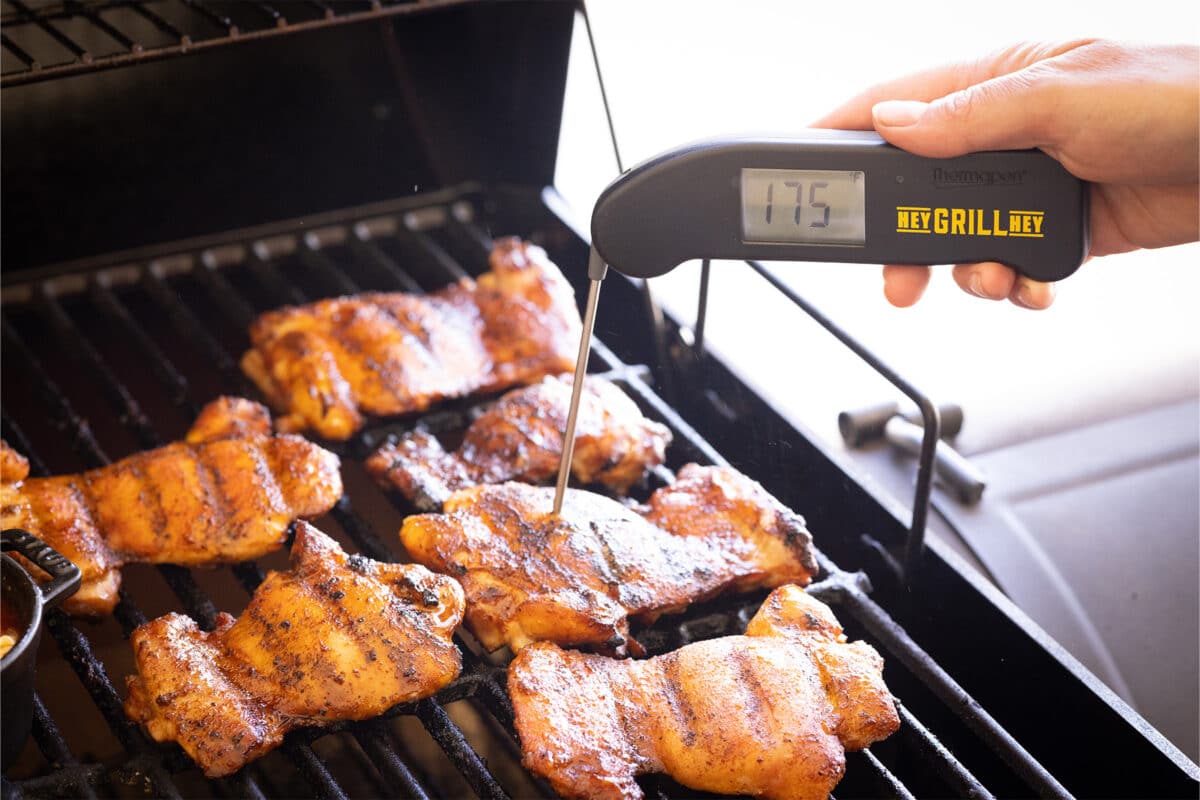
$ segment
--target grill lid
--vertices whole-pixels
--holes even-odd
[[[3,258],[6,278],[33,267],[102,254],[434,190],[469,180],[543,187],[552,183],[576,2],[533,1],[398,3],[297,25],[262,13],[262,29],[242,29],[214,3],[167,0],[147,9],[177,31],[176,43],[157,48],[140,45],[134,31],[116,28],[138,2],[71,3],[36,12],[21,4],[4,18],[6,62],[0,114],[4,144]],[[47,77],[37,81],[13,47],[29,58],[32,46],[21,37],[31,32],[50,39],[69,62],[40,66]],[[181,28],[183,18],[218,29],[215,39],[193,42]],[[92,41],[102,37],[113,50],[106,56]],[[261,4],[231,4],[244,15]]]

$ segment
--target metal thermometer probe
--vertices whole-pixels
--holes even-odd
[[[590,252],[588,269],[589,289],[582,326],[582,331],[573,380],[572,391],[557,479],[553,509],[555,517],[560,514],[569,478],[575,441],[575,432],[584,379],[587,369],[601,283],[607,272],[607,266],[593,247]]]
[[[591,281],[553,511],[560,512],[574,450],[574,430],[589,351],[599,286],[609,265],[630,277],[647,278],[662,275],[690,259],[841,262],[922,265],[1000,261],[1030,279],[1047,282],[1069,277],[1084,260],[1089,246],[1087,185],[1039,150],[979,152],[948,159],[925,158],[897,149],[872,132],[811,130],[789,138],[735,138],[694,143],[658,155],[624,173],[603,191],[593,209],[588,274]]]

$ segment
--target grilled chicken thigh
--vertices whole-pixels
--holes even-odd
[[[436,511],[454,491],[473,486],[514,480],[537,484],[557,475],[572,388],[572,375],[548,376],[539,383],[505,394],[469,426],[457,451],[447,454],[435,436],[421,431],[406,433],[398,442],[385,444],[367,459],[366,467],[384,487],[398,489],[419,508]],[[672,434],[665,426],[645,418],[635,404],[619,387],[599,377],[585,378],[578,415],[571,471],[582,484],[599,483],[622,493],[645,476],[647,469],[662,463]]]
[[[372,293],[328,299],[302,306],[287,307],[263,314],[250,327],[252,347],[242,358],[242,368],[283,416],[277,422],[284,431],[310,429],[327,439],[347,439],[364,424],[364,415],[384,416],[424,410],[436,402],[480,392],[494,391],[571,369],[582,328],[571,287],[542,249],[513,238],[497,240],[490,258],[491,271],[474,281],[466,279],[432,294]]]
[[[222,398],[205,407],[185,442],[169,444],[77,475],[27,479],[27,471],[7,466],[21,458],[3,443],[3,505],[0,516],[3,526],[29,530],[82,569],[83,585],[63,606],[74,615],[110,614],[118,599],[121,565],[130,562],[168,563],[196,566],[235,562],[260,556],[283,545],[287,528],[297,518],[317,516],[329,510],[343,494],[338,457],[295,435],[271,435],[267,409],[245,400]]]
[[[514,651],[541,639],[565,645],[590,645],[614,654],[641,651],[629,634],[629,616],[646,622],[722,592],[793,583],[807,584],[817,569],[809,535],[801,518],[782,506],[759,485],[731,468],[686,466],[673,485],[656,491],[644,507],[632,510],[608,498],[581,490],[568,490],[560,516],[553,515],[553,488],[514,483],[481,486],[457,492],[446,501],[443,514],[410,515],[403,523],[400,539],[415,561],[459,579],[468,600],[467,623],[485,648],[495,650],[507,643]]]
[[[340,720],[361,720],[378,715],[397,704],[430,696],[456,678],[461,670],[460,652],[450,639],[462,618],[464,598],[456,582],[415,565],[377,563],[361,556],[348,557],[331,538],[301,521],[291,553],[291,571],[269,573],[239,619],[222,613],[213,632],[202,632],[192,619],[174,612],[140,626],[131,636],[138,674],[127,678],[126,713],[159,741],[177,741],[210,778],[228,775],[277,746],[288,731],[304,726],[326,726]]]
[[[702,641],[645,661],[619,660],[563,650],[551,643],[537,643],[521,651],[509,668],[508,684],[526,767],[548,780],[562,797],[598,800],[644,797],[634,778],[641,773],[665,773],[686,786],[703,791],[756,796],[777,800],[816,800],[827,797],[843,776],[846,751],[860,750],[896,732],[900,719],[882,676],[882,659],[868,643],[848,643],[831,610],[796,586],[776,588],[750,623],[745,635]]]

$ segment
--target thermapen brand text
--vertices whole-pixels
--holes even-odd
[[[1022,184],[1028,171],[1023,169],[1011,170],[978,170],[933,168],[933,181],[935,186],[990,185],[1018,185]]]

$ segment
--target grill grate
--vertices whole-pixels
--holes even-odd
[[[324,2],[318,0],[290,1],[278,7],[262,2],[225,2],[208,0],[65,0],[61,2],[33,2],[26,0],[5,0],[0,23],[6,29],[0,37],[0,87],[86,72],[94,72],[137,62],[164,59],[247,40],[316,29],[454,4],[463,0],[371,0]]]
[[[72,74],[96,71],[142,61],[167,58],[239,42],[355,22],[451,4],[462,0],[339,0],[335,3],[306,0],[274,6],[264,2],[223,2],[208,0],[73,0],[37,3],[20,0],[5,0],[0,23],[5,29],[0,39],[4,60],[0,69],[0,86],[16,85]]]
[[[3,335],[6,400],[28,389],[3,409],[3,437],[29,457],[34,476],[107,464],[114,453],[160,446],[184,429],[202,403],[219,393],[259,396],[236,365],[250,319],[265,309],[342,292],[433,289],[467,273],[462,264],[482,272],[491,243],[479,212],[490,200],[467,190],[458,196],[410,199],[386,211],[348,212],[341,220],[315,230],[284,226],[256,238],[231,238],[153,260],[4,287]],[[55,719],[40,696],[35,698],[33,737],[43,760],[23,770],[27,777],[4,779],[5,796],[122,796],[132,787],[163,797],[202,795],[261,797],[305,793],[322,799],[401,792],[419,798],[453,796],[467,789],[484,798],[553,794],[545,784],[511,767],[520,759],[502,661],[482,652],[465,631],[455,635],[465,663],[461,677],[434,697],[397,707],[380,719],[291,734],[283,747],[228,779],[206,783],[180,749],[155,745],[125,718],[111,675],[130,672],[124,639],[149,616],[134,597],[181,608],[210,630],[218,608],[209,595],[219,592],[220,608],[237,613],[242,603],[229,600],[231,588],[251,593],[273,564],[271,557],[218,571],[128,567],[115,618],[118,634],[50,612],[47,629],[120,748],[117,756],[76,756],[70,745],[73,719]],[[890,677],[902,672],[930,691],[1009,770],[1003,786],[1024,786],[1043,796],[1069,796],[1066,790],[952,679],[871,597],[866,574],[845,572],[821,554],[821,576],[809,592],[833,606],[851,636],[871,640],[884,654]],[[909,797],[925,794],[985,798],[992,793],[909,707],[901,705],[902,730],[871,753],[851,754],[838,796]],[[387,434],[419,425],[436,433],[462,429],[479,405],[458,403],[417,418],[372,428],[345,445],[328,445],[342,454],[347,493],[319,526],[375,560],[397,560],[395,526],[380,523],[413,512],[400,499],[378,491],[361,469],[361,459]],[[595,343],[591,370],[615,381],[652,417],[670,426],[675,436],[667,464],[650,482],[661,485],[673,478],[670,467],[693,461],[724,464],[721,454],[653,391],[648,367],[624,363],[600,341]],[[698,605],[636,634],[654,654],[697,640],[742,632],[764,593]],[[435,757],[410,750],[421,736],[439,750],[459,778],[432,774]],[[685,792],[667,778],[651,777],[643,781],[649,797],[668,798]],[[152,597],[154,574],[169,588],[174,600]],[[452,711],[465,708],[479,725],[466,727]],[[41,670],[57,657],[44,646]]]

